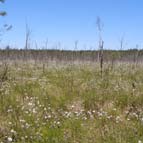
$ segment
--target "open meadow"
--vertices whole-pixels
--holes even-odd
[[[16,143],[141,143],[143,139],[143,66],[141,63],[137,64],[124,62],[125,63],[117,63],[113,65],[109,63],[105,63],[104,66],[102,76],[101,75],[99,63],[71,63],[52,64],[29,62],[22,63],[18,62],[12,63],[1,63],[0,68],[0,143],[7,143],[11,142]]]

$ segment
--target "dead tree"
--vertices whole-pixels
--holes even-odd
[[[98,58],[99,58],[100,67],[101,77],[103,76],[103,65],[104,61],[103,57],[104,55],[103,50],[104,52],[104,46],[103,48],[104,44],[104,40],[103,42],[101,33],[103,28],[103,25],[101,21],[100,17],[97,17],[97,19],[96,23],[99,34],[99,54]]]
[[[26,28],[25,41],[25,47],[24,54],[25,52],[24,57],[24,59],[27,60],[28,56],[28,49],[30,49],[30,39],[31,31],[27,23],[26,24]]]
[[[30,47],[29,48],[30,44],[30,38],[31,32],[30,27],[29,29],[27,22],[26,25],[26,29],[25,42],[25,50],[28,50]]]

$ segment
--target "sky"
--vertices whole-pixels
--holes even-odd
[[[120,49],[120,42],[123,38],[123,49],[129,49],[136,48],[137,43],[139,45],[139,49],[143,47],[143,0],[6,0],[4,4],[0,3],[0,9],[7,11],[7,16],[3,17],[0,17],[1,25],[0,23],[1,28],[4,23],[14,26],[10,31],[4,33],[1,37],[0,47],[5,47],[3,46],[9,45],[14,48],[24,48],[25,43],[26,23],[31,31],[30,38],[31,47],[34,48],[36,44],[39,49],[43,47],[47,44],[47,48],[71,49],[75,49],[75,41],[78,41],[77,49],[98,49],[98,45],[99,37],[96,20],[99,16],[103,24],[102,31],[102,38],[104,42],[104,49]]]

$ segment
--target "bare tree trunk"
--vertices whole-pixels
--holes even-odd
[[[103,77],[103,49],[104,41],[102,39],[102,35],[101,34],[103,27],[103,23],[101,21],[100,17],[97,17],[97,21],[96,22],[99,34],[99,51],[100,49],[99,53],[99,57],[100,67],[101,77]]]
[[[26,61],[28,57],[27,53],[28,55],[28,49],[30,49],[30,40],[31,30],[29,28],[27,22],[26,24],[26,33],[25,37],[26,35],[25,39],[26,37],[25,42],[25,53],[24,51],[25,55],[24,56],[26,57],[24,57]]]
[[[99,46],[100,46],[100,55],[99,53],[100,66],[101,77],[103,77],[103,65],[104,59],[103,54],[104,56],[103,52],[103,48],[104,42],[102,40]]]

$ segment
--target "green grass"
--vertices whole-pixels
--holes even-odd
[[[115,66],[114,68],[110,68],[110,65],[106,64],[104,68],[103,76],[101,79],[99,66],[97,64],[93,65],[69,65],[55,67],[55,66],[45,67],[44,72],[40,64],[36,66],[32,64],[18,64],[14,65],[9,65],[6,79],[0,83],[0,143],[14,142],[17,143],[89,143],[137,143],[143,140],[143,67],[141,64],[134,68],[132,64],[120,64]],[[1,77],[3,73],[2,67],[0,73]]]

